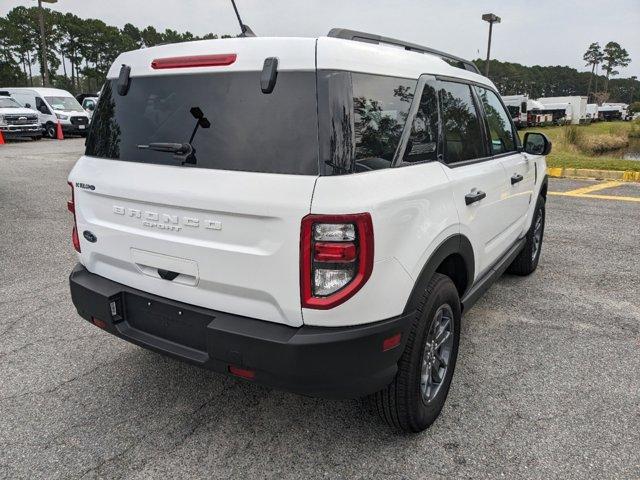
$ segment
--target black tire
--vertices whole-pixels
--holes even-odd
[[[513,274],[523,276],[529,275],[535,271],[538,265],[541,253],[544,234],[545,218],[545,199],[540,195],[537,201],[531,226],[526,236],[526,242],[523,249],[508,268],[507,272]]]
[[[51,139],[55,139],[57,135],[57,128],[56,124],[50,123],[48,123],[45,128],[45,132],[47,137]]]
[[[398,364],[398,371],[393,381],[382,390],[368,397],[369,402],[381,417],[392,427],[405,432],[419,432],[430,426],[438,416],[444,405],[448,393],[456,363],[460,334],[460,324],[461,312],[459,296],[455,286],[449,277],[436,273],[422,293],[422,297],[414,318],[405,349]],[[430,398],[424,398],[429,395],[423,391],[423,363],[429,351],[427,341],[434,338],[433,333],[434,326],[441,325],[436,317],[444,306],[449,307],[451,331],[447,341],[450,342],[446,364],[441,381],[431,385],[437,385]]]

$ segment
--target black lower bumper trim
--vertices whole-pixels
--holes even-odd
[[[404,348],[413,313],[370,324],[348,327],[326,327],[304,326],[298,328],[211,310],[167,299],[136,290],[91,273],[81,265],[77,265],[69,276],[72,300],[80,316],[90,321],[97,320],[108,332],[133,343],[227,375],[230,365],[255,371],[254,382],[303,394],[333,398],[353,398],[370,394],[386,386],[396,374],[398,361]],[[386,352],[382,351],[383,340],[398,333],[402,334],[400,346]]]

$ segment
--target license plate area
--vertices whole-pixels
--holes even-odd
[[[213,317],[173,304],[126,293],[125,297],[126,311],[125,320],[133,328],[158,337],[190,348],[206,352],[206,327],[212,321]]]

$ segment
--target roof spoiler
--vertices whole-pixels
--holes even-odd
[[[334,28],[326,36],[330,37],[376,44],[386,44],[404,48],[405,50],[434,55],[439,57],[451,65],[455,67],[470,71],[474,73],[480,74],[480,72],[473,62],[461,58],[432,48],[388,37],[353,30],[338,28]]]

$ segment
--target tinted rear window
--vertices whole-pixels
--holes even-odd
[[[188,143],[197,122],[190,112],[191,108],[198,107],[211,124],[210,128],[198,130],[192,143],[199,168],[275,173],[318,175],[318,150],[315,72],[279,72],[275,89],[271,94],[263,94],[260,87],[260,71],[215,74],[132,77],[129,92],[124,96],[117,95],[115,79],[106,83],[92,120],[91,130],[87,142],[86,155],[127,161],[168,165],[181,165],[181,160],[173,158],[173,154],[141,149],[137,146],[159,142]]]

